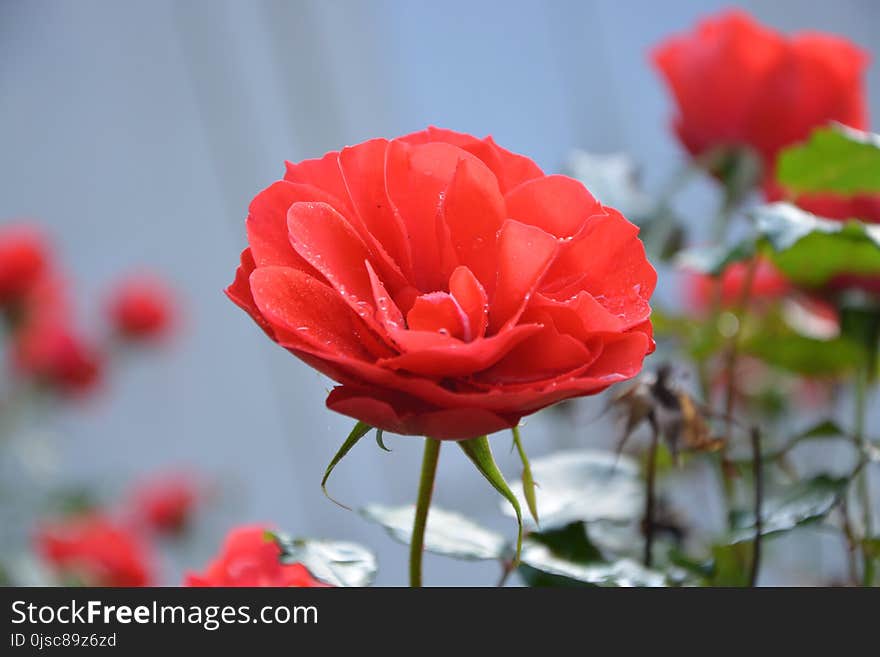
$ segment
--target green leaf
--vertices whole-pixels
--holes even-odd
[[[815,424],[809,428],[797,434],[791,438],[790,442],[796,442],[802,440],[839,436],[846,436],[846,432],[833,420],[829,419],[825,419]]]
[[[333,586],[342,587],[367,587],[373,580],[377,571],[377,563],[374,554],[366,548],[354,543],[312,539],[293,538],[281,533],[270,534],[282,551],[281,560],[284,564],[299,563],[305,566],[313,577]]]
[[[321,482],[321,487],[324,494],[329,499],[340,506],[351,511],[351,508],[337,501],[327,492],[326,485],[328,479],[335,467],[363,436],[373,428],[365,423],[358,421],[343,444],[332,459],[325,472]]]
[[[532,461],[532,471],[536,480],[542,482],[536,493],[536,503],[543,529],[562,527],[576,521],[610,520],[624,522],[641,516],[644,504],[644,487],[640,479],[638,464],[628,457],[598,450],[577,450],[560,452]],[[511,488],[519,499],[525,499],[522,482],[515,482]]]
[[[509,502],[514,511],[518,526],[518,530],[514,560],[514,564],[519,562],[522,548],[523,522],[521,508],[519,501],[510,488],[501,472],[498,468],[491,451],[490,445],[487,436],[456,442],[492,486]]]
[[[465,560],[494,560],[503,558],[507,552],[505,539],[500,535],[481,526],[465,516],[433,506],[428,516],[425,534],[424,549],[430,552]],[[392,538],[406,545],[410,544],[415,513],[415,505],[392,507],[377,505],[370,505],[359,511],[364,517],[383,526]]]
[[[778,164],[777,177],[780,184],[795,193],[834,193],[842,195],[870,194],[880,192],[880,135],[860,131],[836,124],[832,126],[818,129],[813,132],[808,142],[782,150]]]
[[[662,573],[647,569],[631,559],[623,559],[610,563],[580,563],[556,556],[550,548],[530,538],[524,543],[520,573],[530,586],[589,586],[612,587],[662,587],[668,585],[666,578]]]
[[[849,479],[832,477],[826,474],[820,474],[809,479],[803,480],[786,487],[774,496],[767,499],[763,505],[762,535],[768,536],[791,530],[802,525],[817,521],[825,517],[835,506],[846,489]],[[736,543],[753,540],[754,534],[755,517],[753,512],[739,512],[732,518],[735,529],[731,543]]]
[[[536,525],[539,525],[539,519],[535,494],[535,482],[533,477],[529,460],[525,451],[522,445],[518,427],[513,427],[512,430],[514,444],[517,450],[523,466],[522,483],[523,493],[529,510]]]
[[[880,536],[877,537],[865,538],[862,543],[866,552],[870,558],[876,559],[880,559]]]
[[[744,557],[744,553],[739,544],[713,546],[712,552],[712,566],[709,581],[711,585],[722,587],[746,587],[749,583],[749,574]]]
[[[770,365],[798,374],[810,376],[842,376],[854,371],[864,358],[862,349],[850,340],[843,338],[820,340],[804,336],[789,330],[776,330],[768,328],[766,331],[752,335],[744,340],[741,347],[742,352],[755,357]]]
[[[757,229],[764,242],[770,247],[770,256],[776,266],[791,280],[800,285],[811,287],[820,287],[839,274],[880,275],[880,225],[867,225],[857,221],[840,222],[818,217],[787,203],[775,203],[757,208],[753,213]]]
[[[701,247],[691,248],[679,253],[675,261],[678,266],[685,269],[717,277],[721,275],[729,265],[750,259],[754,256],[756,247],[754,240],[743,240],[731,246],[727,245],[721,245],[713,247]]]
[[[391,452],[391,450],[385,445],[383,441],[383,437],[384,431],[381,429],[377,429],[375,438],[377,443],[380,448],[387,452]]]
[[[549,548],[555,556],[576,562],[585,563],[603,561],[603,556],[598,547],[594,545],[590,539],[586,525],[582,522],[573,522],[561,528],[538,532],[529,533],[529,540],[535,541]]]

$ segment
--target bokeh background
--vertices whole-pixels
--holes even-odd
[[[868,50],[875,44],[880,6],[875,0],[717,2],[713,1],[429,0],[1,0],[0,5],[0,219],[34,217],[47,229],[75,282],[83,323],[95,322],[99,292],[123,272],[139,265],[157,270],[173,282],[183,313],[182,330],[166,350],[121,367],[102,393],[40,427],[61,451],[41,467],[67,482],[92,482],[112,497],[144,472],[186,467],[220,486],[212,510],[200,519],[191,545],[166,557],[163,582],[176,585],[187,568],[201,568],[229,526],[262,520],[294,534],[360,541],[377,551],[380,563],[379,585],[404,585],[406,551],[373,526],[323,498],[318,484],[324,468],[353,423],[322,405],[330,384],[273,344],[223,296],[243,247],[246,206],[255,193],[282,175],[284,159],[299,160],[376,136],[393,137],[431,124],[494,137],[500,144],[533,157],[546,171],[560,170],[571,148],[630,154],[640,163],[647,188],[657,189],[685,159],[667,128],[671,105],[646,56],[650,47],[673,32],[690,28],[699,17],[736,4],[781,30],[817,29],[845,35]],[[364,440],[337,469],[330,487],[348,504],[407,503],[414,499],[421,440],[388,436],[390,455]],[[435,500],[513,535],[513,523],[499,514],[497,497],[455,448],[444,450]],[[524,431],[533,458],[556,448],[588,444],[609,428],[586,423],[602,404],[590,399],[566,431],[549,413],[529,419]],[[432,584],[489,584],[498,577],[495,564],[469,564],[427,555],[425,580]],[[695,221],[711,207],[713,191],[708,183],[689,190],[682,203]],[[874,129],[880,122],[880,67],[875,62],[866,79]],[[658,299],[675,304],[678,279],[662,276]],[[499,436],[498,457],[511,477],[518,471]],[[709,490],[699,503],[716,504]]]

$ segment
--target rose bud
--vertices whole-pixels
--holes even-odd
[[[45,524],[38,531],[35,537],[35,548],[49,566],[60,576],[88,586],[137,587],[149,586],[152,582],[152,556],[147,547],[136,534],[126,527],[98,513],[68,518]]]
[[[683,144],[695,157],[720,149],[750,148],[763,159],[765,175],[769,177],[774,171],[776,156],[782,147],[804,140],[815,127],[835,121],[857,128],[865,128],[867,117],[864,97],[863,74],[868,62],[866,53],[846,39],[816,32],[804,32],[788,37],[761,25],[742,11],[730,11],[700,22],[693,32],[669,38],[652,52],[653,62],[664,78],[678,106],[673,128]]]
[[[115,288],[108,301],[108,312],[111,323],[117,333],[128,340],[147,340],[159,338],[167,334],[171,327],[174,312],[171,292],[164,283],[153,277],[140,276],[127,278]]]
[[[132,507],[137,520],[142,524],[159,533],[175,534],[183,531],[190,521],[200,496],[199,491],[193,479],[182,474],[166,474],[141,483],[132,492]]]
[[[375,139],[287,167],[284,179],[269,186],[252,201],[246,224],[249,245],[227,294],[279,345],[339,383],[326,400],[329,408],[383,430],[442,439],[469,439],[516,426],[520,418],[567,398],[595,394],[638,373],[646,355],[653,350],[649,300],[657,280],[634,226],[617,211],[598,202],[580,182],[561,175],[545,175],[532,160],[503,149],[491,139],[432,128],[394,140]]]
[[[22,300],[40,278],[45,269],[48,258],[48,250],[43,237],[34,227],[27,225],[9,225],[0,227],[0,309],[9,309]]]
[[[185,579],[185,586],[198,587],[323,587],[329,586],[316,580],[302,564],[284,564],[280,563],[281,549],[266,533],[266,528],[261,526],[245,526],[233,529],[226,537],[220,553],[207,567],[202,574],[189,573]]]
[[[102,364],[99,353],[69,328],[66,323],[55,319],[49,319],[42,321],[28,322],[17,334],[13,345],[12,362],[17,372],[33,379],[61,393],[81,393],[93,389],[98,382]]]

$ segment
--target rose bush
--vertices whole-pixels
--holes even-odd
[[[186,577],[185,585],[193,587],[250,587],[254,586],[267,587],[323,587],[327,585],[313,578],[306,568],[300,564],[280,564],[281,550],[277,544],[266,536],[266,528],[259,526],[246,526],[234,529],[228,534],[218,557],[209,564],[203,574],[190,573]]]
[[[249,245],[227,293],[274,341],[341,384],[328,395],[327,407],[384,430],[443,439],[466,439],[515,426],[521,417],[562,399],[595,393],[636,374],[652,347],[649,300],[657,280],[633,225],[618,212],[597,202],[581,183],[564,176],[544,174],[532,160],[501,148],[490,138],[481,139],[450,131],[431,128],[395,140],[376,139],[288,167],[284,178],[264,190],[252,201],[246,224]]]
[[[684,146],[696,157],[718,147],[750,147],[760,155],[768,175],[772,173],[779,149],[806,138],[813,128],[833,120],[861,129],[867,121],[862,80],[868,61],[867,54],[847,40],[818,32],[802,32],[789,38],[761,25],[742,11],[732,11],[699,23],[694,32],[671,37],[654,50],[652,58],[674,96],[678,110],[673,126]]]

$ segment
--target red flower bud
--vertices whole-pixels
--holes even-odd
[[[110,320],[116,331],[124,337],[136,340],[157,338],[166,334],[170,329],[174,313],[171,292],[160,280],[150,277],[142,276],[128,278],[118,285],[109,298],[108,307]]]

